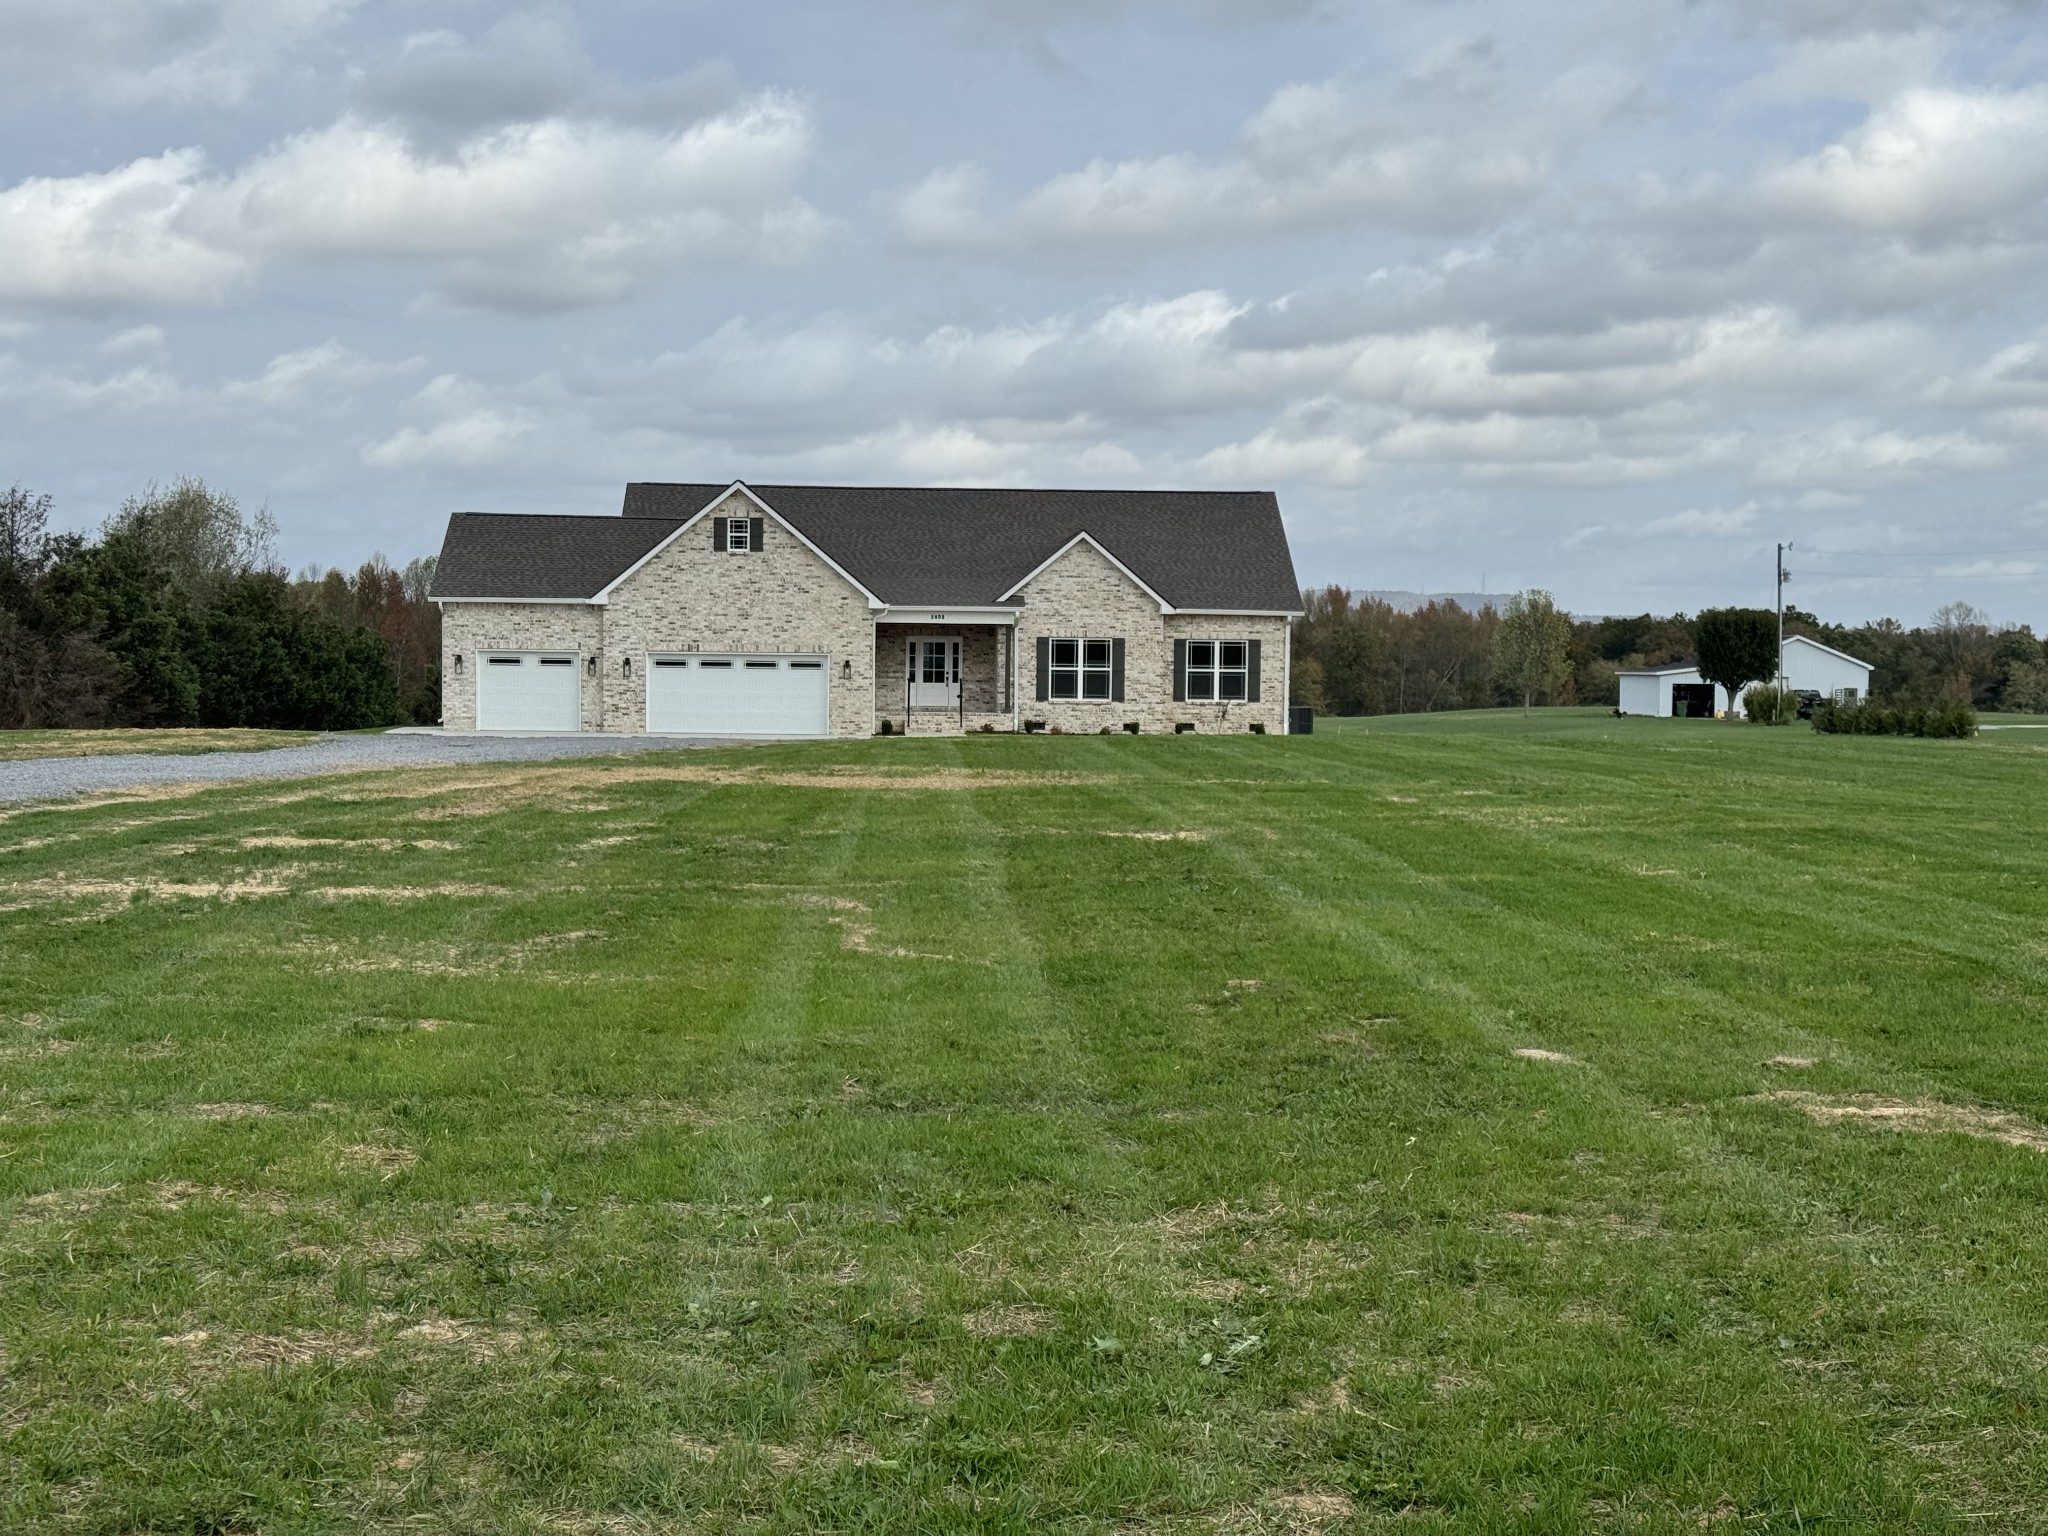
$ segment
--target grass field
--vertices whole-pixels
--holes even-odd
[[[363,776],[6,812],[0,824],[0,1528],[10,1532],[1325,1531],[2048,1531],[2048,836],[2048,740],[1904,741],[1564,713],[1356,723],[1307,738],[1007,738],[863,742]]]
[[[314,732],[249,729],[163,729],[113,728],[90,730],[0,730],[0,761],[139,753],[167,753],[183,755],[229,751],[259,750],[304,744],[317,738]]]

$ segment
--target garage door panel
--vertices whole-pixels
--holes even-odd
[[[485,653],[480,659],[478,675],[478,727],[483,730],[573,732],[581,729],[580,669],[574,654],[526,652],[522,653]]]
[[[823,736],[827,734],[826,668],[822,657],[709,656],[656,656],[647,670],[647,729],[659,733],[716,736]]]

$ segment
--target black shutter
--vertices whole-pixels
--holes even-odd
[[[1187,650],[1188,642],[1184,639],[1176,639],[1173,644],[1173,701],[1178,702],[1186,701],[1187,692]]]
[[[757,518],[750,519],[749,532],[749,550],[753,552],[759,552],[763,547],[764,518]]]
[[[1253,703],[1261,702],[1261,642],[1255,638],[1247,642],[1247,701]]]
[[[1049,692],[1050,637],[1039,637],[1036,642],[1036,697],[1038,701],[1048,701]]]
[[[1119,637],[1111,641],[1111,702],[1125,702],[1125,641]]]
[[[725,552],[727,548],[727,523],[725,517],[713,515],[712,544],[714,552]]]

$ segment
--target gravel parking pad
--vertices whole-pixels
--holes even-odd
[[[0,763],[0,803],[42,800],[142,786],[263,779],[286,779],[381,768],[550,760],[693,747],[734,745],[733,741],[661,736],[547,736],[382,734],[334,736],[303,746],[246,752],[223,752],[201,755],[144,754],[30,759]]]

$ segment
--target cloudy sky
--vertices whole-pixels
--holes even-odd
[[[516,7],[461,0],[0,0],[0,478],[52,492],[65,525],[89,527],[145,482],[194,472],[277,514],[294,564],[431,553],[450,510],[614,512],[626,479],[1273,487],[1281,494],[1304,581],[1438,590],[1546,586],[1582,612],[1770,601],[1773,542],[1795,540],[1793,599],[1830,617],[1924,616],[1951,598],[2048,627],[2048,26],[2033,0],[1389,0],[875,0],[747,5],[638,0]]]

